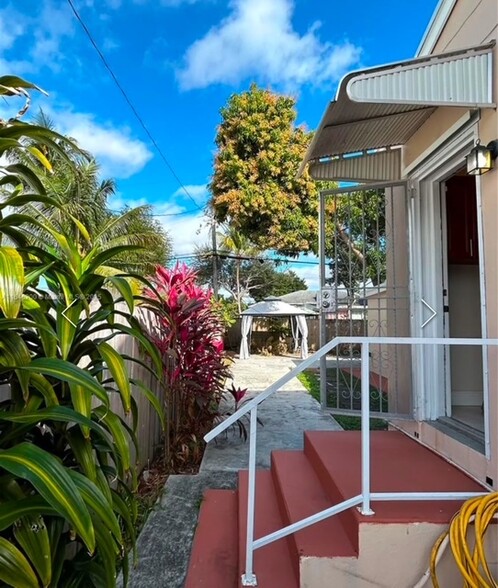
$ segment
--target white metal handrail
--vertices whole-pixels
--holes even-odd
[[[257,586],[257,578],[253,569],[253,555],[255,550],[357,505],[362,515],[369,516],[375,514],[371,507],[371,500],[380,501],[427,500],[464,500],[484,493],[452,492],[419,492],[407,493],[395,492],[371,493],[370,480],[370,363],[369,344],[419,345],[498,346],[498,339],[460,338],[377,337],[336,337],[311,356],[304,360],[260,394],[251,400],[206,435],[203,439],[208,442],[215,438],[243,416],[250,412],[249,460],[246,547],[246,559],[245,572],[241,579],[242,586]],[[340,344],[359,344],[361,348],[361,494],[255,540],[254,532],[256,459],[257,411],[261,403],[304,370],[313,365]]]

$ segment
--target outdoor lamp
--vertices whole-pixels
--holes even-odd
[[[466,157],[467,169],[467,174],[472,175],[481,175],[490,171],[493,167],[493,162],[498,154],[498,140],[492,141],[486,146],[481,145],[479,140],[477,140],[475,145]]]

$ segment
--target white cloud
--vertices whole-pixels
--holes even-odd
[[[153,213],[157,219],[164,227],[171,237],[173,246],[173,252],[175,256],[189,255],[195,253],[196,247],[209,243],[210,235],[210,227],[208,219],[201,210],[192,213],[182,214],[192,209],[192,205],[185,202],[185,194],[181,188],[174,192],[168,201],[159,204],[150,202],[145,198],[130,199],[119,193],[113,196],[109,201],[109,207],[113,210],[122,210],[125,206],[134,207],[149,204],[153,205]],[[202,197],[207,195],[207,189],[205,185],[187,185],[186,187],[190,194],[200,203]],[[177,200],[181,199],[181,203]]]
[[[95,157],[102,167],[102,173],[103,177],[127,178],[140,171],[152,157],[152,153],[143,142],[132,137],[129,129],[125,127],[115,127],[109,123],[98,123],[92,114],[74,112],[70,110],[64,111],[48,111],[58,130],[64,134],[74,138],[83,149],[87,150]]]
[[[158,217],[172,238],[173,246],[173,251],[175,255],[188,255],[194,253],[197,246],[201,246],[209,242],[210,236],[210,227],[208,219],[202,210],[182,215]],[[182,188],[178,188],[172,195],[169,201],[162,208],[155,206],[153,211],[157,214],[166,213],[175,213],[184,212],[193,208],[193,203],[188,198]],[[184,185],[186,189],[197,204],[202,207],[208,194],[207,186],[203,184]],[[181,199],[181,204],[177,201]]]
[[[330,83],[337,80],[351,65],[358,61],[361,50],[349,42],[334,44],[322,42],[316,34],[320,23],[315,23],[303,36],[293,29],[292,20],[294,6],[292,0],[231,0],[231,13],[203,37],[192,44],[186,52],[184,68],[177,73],[180,84],[183,89],[203,88],[215,83],[236,84],[247,78],[256,78],[266,83],[280,84],[289,89],[294,89],[305,83],[317,84]]]
[[[172,238],[173,246],[174,255],[189,255],[194,253],[197,246],[201,246],[210,242],[210,227],[207,217],[200,211],[191,215],[171,217],[166,217],[162,222]]]
[[[24,32],[26,23],[17,12],[9,8],[0,10],[0,50],[3,51],[12,48],[15,42]]]
[[[47,0],[33,6],[32,10],[22,12],[10,6],[0,10],[0,64],[4,72],[13,72],[18,75],[23,75],[37,71],[43,67],[58,70],[62,63],[70,61],[74,58],[67,50],[67,40],[73,37],[75,29],[75,23],[68,6],[64,3],[57,4],[51,0]]]
[[[205,183],[200,185],[185,185],[184,187],[180,187],[174,192],[173,197],[174,198],[180,197],[187,198],[191,197],[198,206],[203,207],[205,203],[209,194],[208,187]]]

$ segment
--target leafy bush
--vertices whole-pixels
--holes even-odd
[[[44,194],[35,172],[20,164],[0,165],[0,185],[4,198],[0,203],[0,385],[7,385],[8,396],[0,405],[0,583],[18,587],[114,587],[117,569],[122,562],[127,577],[125,546],[135,543],[136,502],[133,492],[136,485],[136,473],[129,446],[135,445],[136,406],[132,394],[132,383],[137,385],[160,413],[158,403],[150,390],[131,380],[124,359],[110,344],[117,333],[134,337],[152,357],[158,374],[162,370],[160,357],[133,317],[135,300],[125,276],[105,277],[107,261],[130,248],[89,247],[85,253],[65,235],[57,231],[40,213],[36,218],[17,213],[18,207],[41,202],[45,207],[58,205]],[[51,131],[14,121],[0,121],[0,155],[28,148],[48,170],[51,165],[44,154],[49,149],[58,149],[55,139],[65,140]],[[32,85],[11,76],[0,78],[0,95],[24,94]],[[129,415],[130,425],[110,407],[110,393],[119,394],[123,415]],[[30,226],[56,246],[36,246],[30,240]],[[81,234],[88,240],[88,233],[82,224],[73,219]]]
[[[158,267],[152,281],[156,289],[146,289],[143,296],[149,299],[149,308],[157,314],[157,325],[148,335],[162,355],[168,397],[166,409],[168,421],[167,455],[171,461],[177,459],[184,463],[199,458],[199,447],[202,436],[210,427],[223,391],[225,381],[229,374],[228,361],[223,351],[222,338],[223,327],[218,315],[212,308],[212,293],[196,284],[196,273],[184,264],[178,264],[172,269]]]
[[[220,320],[225,329],[232,326],[236,323],[239,313],[236,300],[231,299],[227,299],[220,297],[217,300],[213,297],[211,300],[213,310]]]

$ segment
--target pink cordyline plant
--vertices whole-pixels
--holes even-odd
[[[224,384],[229,372],[223,349],[222,335],[223,327],[211,306],[212,292],[199,286],[196,281],[197,273],[183,263],[179,263],[173,268],[158,267],[152,279],[156,292],[149,289],[144,292],[145,297],[156,303],[157,328],[149,336],[160,351],[164,361],[166,381],[169,389],[171,425],[176,429],[176,434],[189,428],[189,433],[202,434],[204,427],[208,426],[224,389]]]

